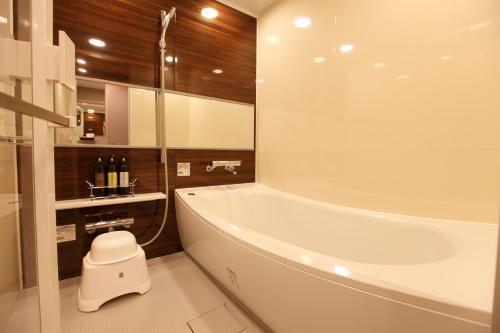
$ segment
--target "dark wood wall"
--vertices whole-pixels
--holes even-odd
[[[175,213],[174,190],[178,188],[255,182],[255,155],[253,151],[205,150],[168,150],[169,208],[166,227],[158,240],[145,248],[147,257],[152,258],[177,252],[182,250],[177,228]],[[131,177],[138,177],[136,193],[165,192],[164,183],[164,167],[160,160],[160,150],[153,148],[149,149],[127,148],[100,148],[80,146],[81,147],[55,147],[56,200],[64,200],[88,197],[89,193],[84,182],[85,179],[92,179],[97,156],[101,154],[107,159],[110,155],[120,156],[125,154],[128,158]],[[80,275],[82,258],[89,251],[91,242],[99,233],[88,235],[84,229],[85,223],[106,219],[132,217],[136,220],[130,231],[136,236],[139,243],[143,243],[153,237],[160,227],[164,213],[165,200],[157,201],[57,211],[57,225],[76,224],[76,240],[58,244],[59,274],[61,280]],[[238,170],[238,175],[232,175],[219,168],[212,173],[207,173],[204,168],[211,160],[242,160],[243,164]],[[191,163],[191,177],[177,177],[177,163]]]
[[[167,54],[177,58],[177,62],[167,63],[165,74],[167,89],[254,104],[255,100],[256,54],[256,19],[224,5],[212,0],[54,0],[54,39],[57,40],[57,30],[64,30],[75,43],[77,56],[86,60],[87,74],[77,73],[78,75],[151,87],[159,87],[159,67],[160,9],[168,10],[174,5],[177,9],[177,21],[171,23],[167,35]],[[213,20],[204,19],[199,13],[203,7],[212,7],[218,10],[220,16]],[[106,47],[98,48],[87,43],[90,38],[97,38],[106,42]],[[223,73],[218,75],[213,73],[213,69],[223,69]]]

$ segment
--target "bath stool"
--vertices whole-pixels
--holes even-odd
[[[149,291],[151,287],[151,281],[148,270],[144,251],[137,243],[134,235],[127,231],[116,231],[103,234],[96,237],[92,243],[91,249],[84,258],[82,272],[78,294],[78,307],[81,312],[90,312],[98,310],[101,305],[110,300],[119,296],[131,293],[136,293],[143,294]]]

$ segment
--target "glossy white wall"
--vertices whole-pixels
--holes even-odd
[[[278,1],[259,18],[258,29],[257,129],[258,137],[258,181],[269,186],[315,199],[349,206],[414,215],[497,223],[500,181],[500,60],[500,2],[493,0],[400,1],[396,0],[316,0],[313,7],[308,0]],[[294,21],[305,16],[311,21],[304,20]]]

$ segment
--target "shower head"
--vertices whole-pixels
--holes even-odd
[[[165,49],[166,45],[166,41],[165,40],[166,36],[166,32],[172,18],[176,19],[176,8],[172,7],[168,13],[164,10],[161,11],[161,16],[162,32],[159,44],[160,48],[161,49]]]

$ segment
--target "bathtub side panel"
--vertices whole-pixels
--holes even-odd
[[[182,243],[186,251],[262,320],[276,332],[297,333],[310,332],[393,333],[441,333],[445,332],[464,333],[486,333],[490,331],[489,327],[473,323],[397,302],[329,281],[280,263],[242,245],[218,231],[200,218],[180,199],[176,197],[176,208]]]

